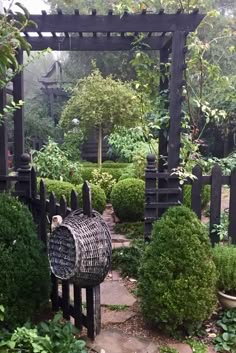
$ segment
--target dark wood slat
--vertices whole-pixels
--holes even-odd
[[[16,171],[20,166],[20,162],[21,156],[24,152],[24,110],[23,105],[20,109],[16,109],[14,113],[14,165]],[[14,77],[13,82],[13,99],[15,103],[18,103],[20,100],[24,101],[24,88],[23,84],[24,84],[23,70],[22,70]],[[19,65],[23,65],[23,51],[19,51],[16,57],[18,61]]]
[[[105,51],[107,50],[112,51],[131,50],[135,38],[133,36],[119,37],[114,37],[110,36],[102,37],[96,36],[98,37],[73,37],[69,38],[65,37],[64,38],[60,45],[60,51]],[[42,50],[46,48],[50,48],[53,50],[58,50],[58,41],[56,41],[54,37],[28,37],[27,40],[32,46],[32,51]],[[165,38],[161,37],[154,37],[150,38],[143,39],[143,43],[149,46],[142,46],[143,50],[159,50],[168,43]]]
[[[221,192],[222,184],[221,180],[222,174],[221,168],[217,165],[213,167],[212,172],[211,196],[210,215],[210,236],[211,242],[213,246],[217,243],[219,242],[219,235],[214,231],[213,230],[213,226],[215,225],[219,225],[220,223],[221,209]]]
[[[231,239],[232,244],[236,245],[236,169],[232,172],[231,176],[231,180],[230,197],[229,216],[229,227],[228,232],[229,236]]]
[[[0,162],[0,175],[2,175],[6,176],[8,173],[8,143],[7,126],[6,122],[4,118],[2,120],[0,117],[0,157],[1,155]],[[0,114],[4,114],[3,110],[6,104],[6,91],[7,90],[4,89],[0,90]],[[4,180],[0,182],[0,190],[6,190],[7,188],[7,184],[6,180]]]
[[[74,313],[75,325],[78,329],[82,329],[82,297],[81,288],[76,285],[74,285]]]
[[[87,215],[88,217],[92,217],[92,208],[91,193],[91,189],[88,183],[88,182],[85,181],[83,185],[82,192],[83,190],[83,211],[84,215]]]
[[[44,244],[47,249],[47,223],[46,204],[46,188],[44,183],[42,179],[40,182],[40,193],[39,191],[40,199],[40,210],[39,217],[40,215],[39,224],[39,237],[40,239]]]
[[[78,209],[78,194],[73,190],[72,189],[71,196],[71,209],[74,210]]]
[[[36,171],[34,167],[32,167],[31,172],[31,194],[33,199],[35,199],[37,196],[37,176]]]
[[[125,32],[161,32],[184,31],[190,32],[195,30],[203,19],[205,15],[198,14],[194,15],[182,14],[177,15],[175,14],[166,14],[162,13],[161,15],[155,14],[149,14],[145,16],[141,15],[123,15],[122,17],[117,15],[109,16],[96,16],[80,15],[78,21],[78,16],[74,15],[60,15],[60,16],[53,14],[45,16],[39,15],[31,15],[29,18],[37,24],[37,30],[41,32],[99,32],[120,32],[121,28]],[[27,32],[34,32],[36,28],[32,27],[28,27]]]
[[[146,222],[147,219],[152,218],[157,218],[157,209],[156,205],[157,199],[157,182],[156,163],[156,159],[155,155],[148,155],[147,158],[147,164],[145,172],[145,198],[144,217],[145,221],[144,222],[144,237],[145,241],[149,241],[150,239],[151,234],[152,230],[152,225],[150,222]],[[150,208],[150,204],[153,204],[154,202],[154,206]]]
[[[92,340],[94,340],[95,336],[100,333],[101,325],[101,317],[100,296],[100,286],[86,288],[86,293],[87,313],[87,321],[88,337]]]
[[[196,213],[198,218],[201,219],[201,211],[202,209],[201,204],[201,200],[202,182],[202,170],[200,166],[195,166],[192,171],[192,174],[198,178],[194,180],[192,185],[191,200],[191,206],[192,210]]]
[[[147,204],[145,204],[145,207],[148,209],[155,209],[157,207],[164,208],[168,208],[173,206],[177,206],[181,205],[181,202],[179,201],[175,201],[177,202],[156,202],[155,204],[155,202]]]

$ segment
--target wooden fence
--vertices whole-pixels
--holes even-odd
[[[192,173],[197,179],[185,181],[184,185],[188,184],[192,186],[191,191],[191,207],[200,220],[202,216],[202,197],[201,193],[204,185],[210,185],[211,190],[210,207],[210,217],[209,234],[212,245],[213,245],[219,242],[219,236],[214,229],[215,225],[219,225],[221,220],[221,204],[222,186],[228,185],[230,189],[229,196],[230,197],[228,210],[229,222],[228,234],[232,244],[236,244],[236,169],[228,176],[223,176],[221,168],[216,164],[212,169],[211,174],[206,176],[202,175],[202,171],[201,167],[197,166],[194,167]],[[145,182],[146,189],[145,192],[145,237],[147,241],[150,237],[152,224],[155,220],[159,219],[165,209],[182,203],[183,199],[183,195],[182,188],[177,177],[168,172],[162,173],[158,173],[156,165],[155,156],[151,155],[147,159],[147,164]]]

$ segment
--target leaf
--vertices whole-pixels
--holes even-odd
[[[225,334],[224,332],[222,336],[225,341],[229,341],[229,337],[230,337],[228,332],[225,332]]]

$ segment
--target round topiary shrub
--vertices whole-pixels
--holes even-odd
[[[92,207],[97,211],[102,214],[106,206],[106,195],[103,189],[96,185],[90,183],[91,188],[92,200]],[[82,207],[82,188],[83,184],[76,186],[75,189],[78,194],[78,196],[80,207]]]
[[[5,311],[4,316],[4,324],[9,327],[13,327],[24,323],[31,318],[42,305],[47,303],[49,299],[50,278],[49,271],[48,260],[42,244],[37,238],[35,226],[30,211],[16,199],[6,194],[0,194],[0,295],[0,304],[4,306]]]
[[[215,307],[216,301],[216,269],[212,257],[212,252],[206,228],[197,218],[194,212],[183,206],[170,208],[160,220],[154,223],[151,242],[148,246],[145,252],[140,271],[139,282],[139,291],[141,299],[141,307],[145,319],[159,326],[172,334],[181,328],[188,333],[200,323],[211,315]]]
[[[64,195],[68,203],[69,202],[70,202],[71,195],[71,191],[76,188],[75,187],[74,185],[68,182],[61,181],[57,180],[53,180],[45,178],[44,181],[46,186],[47,194],[48,195],[52,192],[54,192],[58,202],[59,200],[60,202],[60,198]],[[40,178],[39,181],[40,183]]]
[[[113,187],[111,194],[111,201],[115,212],[120,221],[138,221],[143,219],[144,211],[144,197],[145,185],[143,180],[132,178],[127,179],[121,180]]]

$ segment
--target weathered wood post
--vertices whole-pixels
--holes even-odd
[[[20,166],[17,170],[18,174],[18,180],[16,183],[15,187],[15,191],[16,195],[20,197],[22,201],[28,203],[32,195],[31,188],[31,168],[30,163],[31,159],[29,154],[24,153],[21,155],[20,162]]]
[[[149,241],[152,229],[152,224],[157,218],[157,177],[156,158],[154,154],[149,154],[147,157],[147,164],[145,172],[145,198],[144,221],[144,237],[145,241]]]
[[[87,323],[88,337],[93,340],[97,334],[99,334],[101,327],[101,317],[100,294],[100,285],[93,287],[87,287],[86,290],[87,317]],[[83,190],[83,213],[89,217],[92,217],[92,208],[91,193],[91,189],[88,183],[84,181]]]
[[[0,176],[2,176],[2,181],[0,178],[0,191],[8,190],[7,189],[7,182],[5,178],[8,174],[8,143],[7,128],[7,124],[5,118],[0,116]],[[4,115],[4,109],[6,105],[6,90],[1,88],[0,93],[0,114]]]

